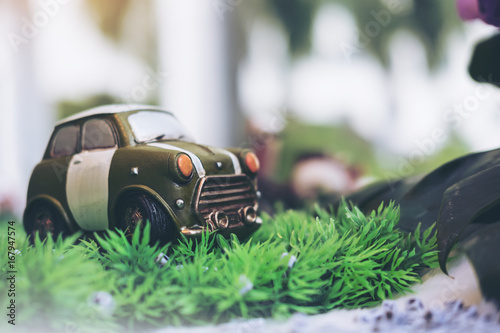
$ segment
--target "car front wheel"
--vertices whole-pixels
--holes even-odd
[[[151,226],[150,244],[158,242],[162,245],[174,240],[177,233],[174,223],[169,218],[163,207],[155,200],[146,194],[138,192],[133,192],[126,195],[120,202],[118,206],[117,216],[118,220],[117,227],[124,231],[127,238],[131,239],[136,229],[143,230],[147,220]]]

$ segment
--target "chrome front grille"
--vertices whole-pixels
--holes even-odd
[[[240,209],[250,206],[257,210],[257,201],[256,190],[251,180],[245,175],[234,175],[232,176],[208,176],[202,179],[198,191],[197,198],[195,201],[195,209],[202,219],[206,222],[211,220],[211,214],[215,214],[218,210],[225,213],[229,219],[229,227],[237,225],[243,222],[240,213]]]

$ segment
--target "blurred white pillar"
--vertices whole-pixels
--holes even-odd
[[[0,2],[0,35],[6,37],[0,39],[0,75],[2,79],[0,83],[0,199],[6,196],[13,200],[15,213],[20,217],[25,205],[29,177],[34,166],[41,160],[50,132],[50,124],[54,118],[48,113],[37,92],[33,62],[33,50],[36,38],[31,39],[26,43],[20,44],[17,50],[7,36],[14,33],[22,37],[23,18],[32,20],[32,12],[26,0]]]
[[[2,78],[0,82],[0,201],[7,196],[12,200],[19,201],[22,194],[19,188],[21,177],[20,162],[19,139],[17,131],[18,127],[18,118],[16,114],[16,75],[14,65],[16,61],[16,56],[7,38],[0,38],[0,77]],[[10,2],[0,2],[0,35],[6,37],[12,30],[14,26],[12,15],[14,9]]]
[[[156,0],[157,18],[159,33],[159,70],[168,74],[160,90],[160,102],[162,106],[176,114],[197,140],[200,143],[218,146],[239,145],[238,136],[241,125],[236,103],[234,81],[236,69],[234,58],[234,53],[231,47],[231,23],[235,7],[224,7],[225,0],[203,1]]]

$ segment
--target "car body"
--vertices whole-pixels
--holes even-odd
[[[176,239],[179,232],[187,236],[195,236],[207,231],[218,231],[226,235],[232,233],[245,236],[257,229],[262,221],[257,217],[258,195],[256,177],[260,163],[251,151],[243,149],[222,149],[195,144],[173,114],[156,107],[144,105],[121,105],[117,104],[94,108],[65,119],[56,124],[43,158],[33,171],[28,188],[27,203],[23,219],[28,236],[38,232],[44,234],[72,233],[78,230],[97,231],[119,228],[130,232],[147,220],[152,224],[152,240],[164,242]]]

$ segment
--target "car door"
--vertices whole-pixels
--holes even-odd
[[[78,225],[85,230],[104,230],[108,228],[108,206],[109,188],[108,183],[110,166],[114,154],[118,146],[116,131],[112,123],[105,119],[101,118],[95,118],[86,121],[82,127],[82,148],[80,153],[74,155],[71,160],[69,166],[66,185],[66,194],[69,207]]]
[[[80,140],[81,128],[79,124],[66,124],[57,128],[52,136],[43,159],[34,169],[30,182],[28,190],[28,201],[34,198],[38,198],[43,196],[51,198],[56,202],[60,203],[64,210],[70,209],[67,204],[65,190],[66,188],[67,174],[70,163],[74,155],[80,152]]]

